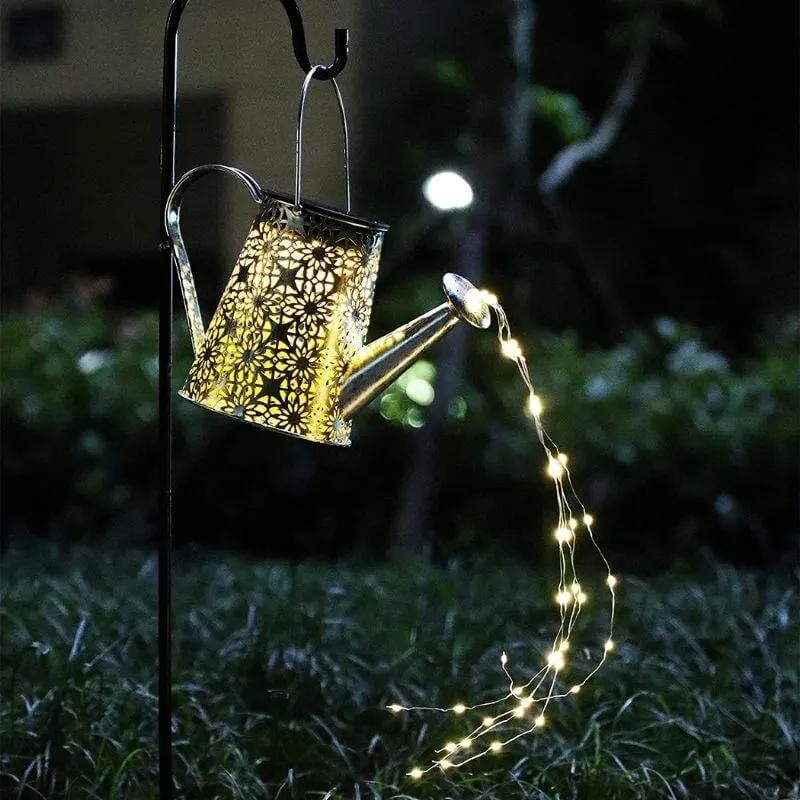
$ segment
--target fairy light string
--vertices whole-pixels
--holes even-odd
[[[512,743],[545,727],[550,704],[578,692],[602,667],[615,645],[613,638],[617,579],[596,540],[593,531],[594,518],[585,508],[573,486],[567,454],[561,451],[548,434],[541,419],[546,405],[534,389],[521,345],[512,336],[507,317],[496,296],[489,291],[473,289],[466,299],[467,306],[477,308],[486,302],[495,315],[501,355],[515,363],[527,390],[526,412],[533,420],[537,436],[545,455],[545,472],[553,482],[557,509],[557,521],[552,533],[558,548],[559,580],[553,597],[559,613],[559,625],[540,669],[524,683],[516,683],[509,670],[507,653],[503,652],[500,657],[501,668],[508,682],[508,691],[496,699],[473,705],[459,702],[450,707],[405,706],[395,703],[387,707],[394,713],[417,711],[449,713],[459,717],[475,713],[481,715],[480,722],[470,732],[457,741],[447,742],[436,751],[437,756],[428,767],[415,766],[406,774],[414,780],[435,769],[446,770],[461,767],[487,755],[499,753]],[[599,657],[585,676],[567,686],[558,684],[559,678],[568,667],[570,654],[574,647],[571,637],[582,610],[590,598],[578,578],[575,559],[578,540],[587,537],[606,569],[605,584],[610,596],[607,636],[598,646]]]

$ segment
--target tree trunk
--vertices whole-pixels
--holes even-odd
[[[476,141],[471,178],[476,198],[474,211],[466,218],[465,232],[458,243],[453,270],[478,286],[484,278],[486,254],[495,219],[508,220],[517,203],[515,197],[526,185],[532,109],[530,82],[534,17],[532,0],[512,0],[513,12],[510,21],[508,7],[489,9],[484,3],[473,10],[480,15],[480,24],[472,28],[481,32],[473,50],[478,72],[471,127]],[[439,481],[441,448],[450,406],[462,379],[468,337],[476,332],[462,323],[442,341],[438,348],[436,394],[426,415],[424,427],[416,432],[412,454],[402,486],[391,536],[393,555],[406,555],[424,552],[430,541],[431,509]]]

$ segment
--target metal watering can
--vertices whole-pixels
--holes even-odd
[[[301,92],[297,130],[295,193],[293,197],[263,190],[253,178],[237,168],[215,164],[198,167],[184,174],[176,183],[165,205],[165,222],[176,263],[195,358],[180,395],[205,408],[279,432],[322,443],[348,445],[352,414],[384,389],[461,319],[480,329],[490,326],[490,310],[476,289],[465,279],[450,272],[443,277],[445,302],[365,346],[383,238],[388,225],[350,214],[349,147],[345,114],[338,86],[331,80],[338,102],[343,130],[347,193],[347,211],[300,199],[301,138],[304,102],[315,68],[308,73]],[[189,260],[180,229],[180,206],[186,187],[209,172],[224,172],[242,180],[259,209],[209,327],[204,328]]]

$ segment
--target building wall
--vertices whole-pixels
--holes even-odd
[[[1,101],[5,140],[17,153],[3,147],[2,248],[7,276],[28,250],[31,228],[48,226],[48,214],[62,237],[49,242],[53,265],[77,253],[96,262],[108,257],[135,262],[137,255],[157,258],[159,205],[159,153],[163,39],[168,0],[72,0],[61,4],[65,17],[64,49],[56,59],[15,62],[4,56]],[[182,18],[179,49],[178,174],[201,163],[216,161],[236,165],[252,173],[265,187],[287,192],[293,191],[297,103],[303,75],[294,59],[288,22],[278,0],[196,0],[188,4]],[[397,95],[405,90],[421,57],[461,37],[456,0],[409,0],[401,4],[393,0],[301,0],[310,57],[328,64],[333,58],[333,28],[349,27],[351,35],[350,61],[339,79],[350,127],[352,173],[355,180],[368,160],[370,141],[385,135],[384,115]],[[207,260],[216,263],[214,279],[202,278],[201,293],[213,298],[238,253],[255,210],[243,187],[227,176],[215,176],[194,185],[185,202],[184,222],[189,250],[197,266]],[[333,93],[327,84],[314,83],[306,108],[302,195],[334,205],[344,204],[341,132]],[[372,217],[356,184],[353,195],[353,212]],[[13,9],[40,7],[43,0],[14,0]],[[18,282],[33,281],[37,270],[24,270]],[[21,186],[26,180],[33,185],[49,184],[46,192]]]
[[[64,179],[64,205],[82,207],[84,236],[90,249],[113,252],[120,240],[131,241],[124,222],[126,202],[153,203],[152,187],[158,185],[158,110],[161,96],[163,36],[168,3],[151,0],[73,0],[64,6],[65,34],[63,53],[52,60],[15,61],[4,58],[2,100],[3,118],[40,128],[72,114],[70,148],[59,151],[76,160]],[[293,57],[288,21],[278,2],[230,0],[223,4],[202,1],[188,4],[182,18],[179,50],[178,173],[196,165],[186,157],[197,150],[192,140],[217,141],[219,153],[200,148],[208,160],[234,164],[252,173],[266,187],[290,192],[294,184],[294,152],[297,99],[303,76]],[[303,195],[335,204],[343,203],[341,141],[332,91],[321,83],[309,94],[304,139]],[[305,3],[303,7],[310,57],[328,63],[333,57],[333,27],[358,27],[359,0],[343,0],[334,4]],[[235,257],[254,212],[245,190],[230,179],[208,178],[211,189],[197,188],[200,194],[212,192],[220,205],[222,248],[227,261]],[[137,148],[135,169],[130,163],[132,148],[115,148],[114,141],[103,142],[93,124],[93,112],[123,113],[126,107],[133,116],[139,108],[156,127],[137,132],[133,123],[124,130],[125,137],[147,136],[153,144],[151,154]],[[182,125],[181,100],[192,99],[192,123],[204,121],[196,108],[207,97],[222,105],[224,120],[220,137]],[[91,168],[120,174],[119,191],[125,198],[93,193]],[[355,69],[351,63],[339,80],[350,119],[358,116]],[[140,248],[157,247],[157,199],[152,229],[138,233]],[[17,0],[13,8],[41,6],[40,0]],[[80,110],[85,111],[85,137],[80,136]],[[33,207],[18,212],[41,216],[41,209]],[[65,137],[64,129],[54,126],[52,135]],[[145,174],[141,182],[131,178],[131,171]],[[14,200],[4,195],[3,206]],[[191,212],[191,202],[187,200],[187,217]]]

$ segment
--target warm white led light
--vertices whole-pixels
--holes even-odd
[[[614,647],[613,635],[616,598],[614,589],[619,583],[592,532],[593,516],[586,512],[575,490],[569,470],[570,457],[559,449],[546,431],[541,419],[543,403],[534,389],[522,347],[512,335],[505,312],[495,296],[486,290],[471,290],[465,298],[466,308],[478,313],[485,304],[489,305],[497,324],[500,354],[515,363],[527,391],[526,412],[533,421],[533,428],[546,457],[546,472],[551,479],[557,507],[557,517],[551,530],[558,545],[559,576],[553,596],[559,608],[559,627],[554,637],[552,650],[544,655],[546,666],[533,676],[517,684],[507,666],[509,659],[505,651],[500,654],[500,665],[509,685],[505,694],[472,707],[462,702],[438,711],[471,716],[480,709],[486,712],[491,705],[500,709],[470,723],[471,733],[457,742],[447,742],[439,752],[445,752],[447,757],[435,761],[429,769],[413,768],[409,775],[419,777],[437,765],[443,770],[462,767],[488,753],[497,753],[519,738],[545,725],[545,713],[566,695],[579,693],[584,685],[598,670]],[[572,647],[588,653],[576,639],[576,624],[589,597],[578,579],[577,565],[583,561],[576,558],[578,545],[585,543],[593,547],[605,566],[604,579],[610,595],[610,612],[603,654],[582,678],[567,689],[560,686],[559,675],[568,665],[568,654]],[[506,725],[514,726],[519,719],[521,729],[506,739],[483,739]],[[426,400],[431,393],[427,386],[409,385],[409,395],[418,402]],[[415,707],[409,709],[396,704],[390,707],[393,711],[432,710]],[[580,658],[573,666],[577,669],[583,668]],[[582,524],[589,530],[579,533]],[[534,718],[534,705],[539,715]]]
[[[528,412],[535,418],[540,417],[543,411],[543,403],[540,397],[534,393],[530,393],[528,400]]]
[[[519,343],[514,339],[503,340],[501,344],[501,352],[507,359],[515,360],[521,357],[522,353]]]
[[[562,526],[556,529],[554,534],[557,542],[561,544],[567,543],[573,539],[573,534],[571,530],[567,527]]]
[[[484,297],[482,292],[474,287],[471,287],[466,293],[464,297],[464,306],[471,314],[478,314],[483,310],[485,301]]]
[[[459,173],[452,171],[441,171],[432,175],[424,182],[422,190],[425,198],[435,209],[442,211],[449,211],[465,209],[471,205],[474,199],[474,192],[468,181]]]
[[[570,592],[563,590],[556,593],[556,603],[561,606],[568,606],[572,601],[572,596]]]
[[[550,653],[547,658],[547,665],[557,672],[564,668],[566,661],[565,657],[562,651],[558,650]]]
[[[423,770],[418,767],[414,767],[416,768],[411,769],[408,775],[413,779],[417,779],[421,778],[423,774]]]

